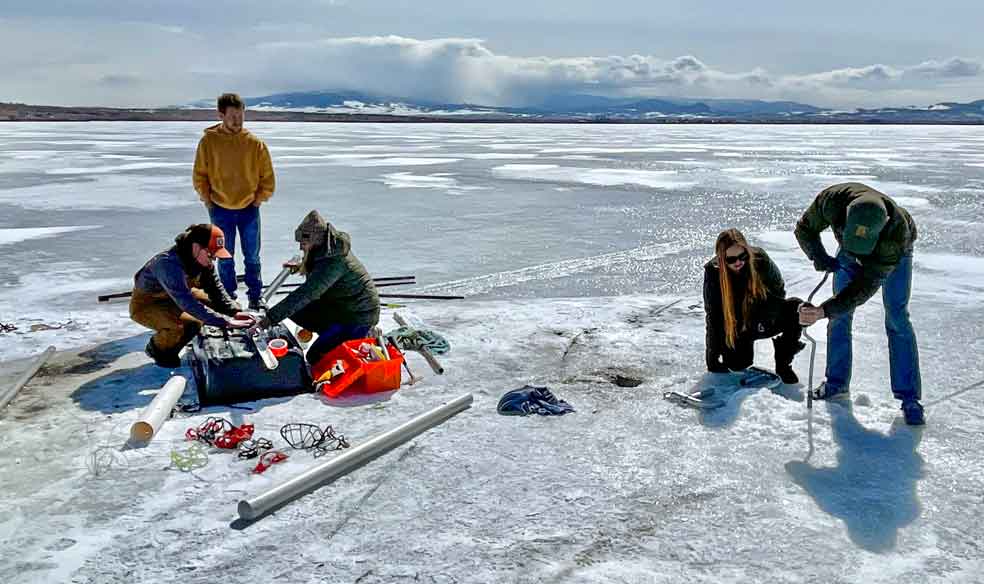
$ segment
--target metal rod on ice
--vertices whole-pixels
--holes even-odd
[[[0,411],[4,408],[37,373],[49,358],[53,355],[56,350],[54,346],[49,346],[32,364],[15,382],[13,386],[0,395]]]
[[[244,520],[251,521],[298,497],[311,492],[362,466],[368,462],[451,418],[470,407],[473,401],[472,394],[465,394],[443,405],[416,417],[397,427],[381,434],[360,445],[345,451],[333,459],[318,465],[254,498],[241,500],[238,504],[238,514]]]

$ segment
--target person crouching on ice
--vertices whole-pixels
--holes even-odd
[[[715,257],[705,264],[703,291],[706,320],[706,363],[708,371],[718,373],[742,370],[752,365],[754,355],[753,344],[755,340],[774,337],[775,370],[784,383],[791,384],[799,382],[791,366],[794,355],[805,346],[799,339],[802,331],[797,310],[802,301],[797,298],[786,298],[783,278],[778,268],[762,249],[750,246],[740,230],[732,228],[721,232],[715,244]]]
[[[152,257],[136,274],[130,305],[130,315],[132,320],[156,332],[144,349],[159,367],[176,368],[180,366],[179,351],[197,335],[203,324],[220,327],[245,328],[255,323],[253,317],[247,313],[243,313],[227,294],[219,279],[213,263],[216,258],[231,257],[224,245],[224,235],[221,229],[211,224],[198,224],[190,226],[176,237],[174,246]]]
[[[351,251],[350,235],[333,228],[316,210],[312,210],[295,230],[295,239],[304,255],[296,270],[306,277],[305,282],[269,310],[256,326],[260,328],[267,328],[288,318],[305,329],[318,333],[318,338],[308,349],[306,359],[312,365],[316,365],[321,358],[344,341],[369,337],[371,329],[379,322],[380,306],[377,290],[367,270]]]

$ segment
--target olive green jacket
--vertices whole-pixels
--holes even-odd
[[[820,233],[829,227],[833,230],[836,239],[842,247],[848,205],[860,196],[874,194],[881,198],[888,212],[889,220],[882,230],[872,254],[854,257],[862,267],[861,275],[850,282],[846,288],[822,304],[828,318],[833,318],[848,312],[870,299],[903,257],[912,253],[917,234],[916,226],[908,212],[886,195],[861,183],[843,183],[828,187],[818,194],[796,225],[795,234],[801,248],[819,270],[830,271],[837,264],[821,243]]]
[[[350,251],[351,247],[349,234],[338,231],[329,224],[326,245],[311,251],[306,264],[307,276],[305,282],[268,311],[267,318],[272,325],[290,317],[296,324],[310,330],[320,331],[332,324],[345,324],[374,326],[379,321],[380,305],[377,290],[365,267]]]

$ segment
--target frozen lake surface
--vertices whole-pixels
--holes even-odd
[[[427,379],[374,406],[329,407],[312,396],[256,402],[252,411],[218,408],[170,421],[149,448],[119,453],[114,468],[94,477],[85,461],[98,447],[121,447],[131,424],[168,375],[142,356],[147,332],[127,319],[126,303],[97,304],[96,295],[130,289],[134,272],[188,224],[208,220],[190,184],[191,165],[202,123],[0,124],[0,320],[19,329],[0,336],[0,362],[36,354],[46,346],[89,349],[35,380],[0,418],[0,465],[7,470],[0,495],[0,582],[208,581],[371,582],[980,582],[984,567],[984,406],[984,318],[984,129],[971,127],[337,124],[246,124],[271,147],[279,188],[263,212],[264,272],[269,280],[295,249],[293,227],[313,207],[353,237],[353,250],[375,276],[417,275],[416,291],[467,295],[465,302],[408,302],[411,310],[452,341],[444,377],[435,377],[415,354],[409,364]],[[819,189],[850,179],[880,188],[910,210],[919,227],[911,310],[920,345],[928,427],[920,432],[903,426],[889,388],[884,327],[878,296],[855,317],[855,407],[817,405],[812,418],[813,455],[803,395],[809,364],[808,350],[794,362],[803,385],[736,393],[723,409],[701,415],[661,400],[663,391],[692,389],[716,381],[704,373],[700,273],[719,230],[735,225],[779,263],[791,295],[806,296],[819,279],[792,238],[793,224]],[[369,465],[243,530],[231,529],[236,503],[304,470],[314,459],[300,451],[262,476],[249,475],[251,465],[217,453],[194,475],[167,469],[171,449],[183,446],[183,432],[213,414],[256,424],[258,435],[278,439],[280,425],[294,421],[330,424],[357,444],[465,391],[475,393],[472,409]],[[494,413],[499,396],[526,383],[546,385],[578,410],[561,418],[508,418]],[[628,389],[610,383],[616,374],[640,377],[644,383]],[[757,345],[757,364],[772,367],[771,344]],[[823,328],[818,326],[817,370],[823,370]],[[387,309],[381,326],[396,328]]]

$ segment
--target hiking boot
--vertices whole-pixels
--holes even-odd
[[[248,310],[259,312],[267,309],[267,304],[263,298],[257,298],[253,299],[250,299],[248,305]]]
[[[791,366],[794,356],[805,347],[805,343],[797,340],[791,347],[783,336],[773,339],[775,354],[775,370],[784,384],[795,384],[799,382],[798,376],[796,375]]]
[[[145,354],[152,359],[157,366],[169,369],[175,369],[181,367],[181,360],[177,353],[172,353],[162,352],[155,346],[151,339],[145,348]]]
[[[777,364],[776,369],[776,373],[780,378],[784,384],[795,384],[799,382],[799,378],[798,377],[789,364],[781,365]]]
[[[925,424],[924,410],[923,407],[918,400],[907,400],[902,402],[901,408],[907,425],[920,426]]]
[[[850,392],[846,389],[841,389],[839,390],[828,386],[826,382],[820,384],[817,388],[810,391],[814,400],[842,400],[850,398]]]

